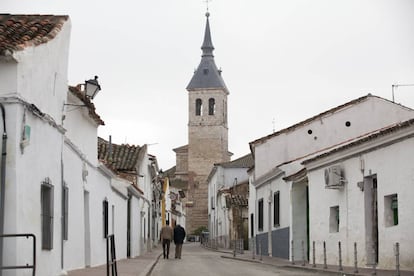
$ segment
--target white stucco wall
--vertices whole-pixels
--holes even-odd
[[[63,103],[66,99],[66,95],[68,82],[68,67],[69,45],[71,24],[69,19],[63,26],[55,38],[46,43],[33,47],[28,47],[23,51],[17,51],[14,55],[18,62],[17,79],[17,93],[31,103],[35,104],[43,112],[48,114],[59,123],[61,119]]]
[[[17,93],[17,72],[18,64],[16,61],[12,60],[0,60],[0,95],[5,95]]]
[[[344,265],[353,265],[353,243],[357,241],[358,249],[358,261],[360,267],[367,264],[364,193],[356,184],[364,180],[364,176],[377,175],[379,252],[379,267],[391,269],[395,268],[395,259],[393,247],[396,241],[400,243],[400,255],[401,269],[414,269],[414,251],[412,247],[414,240],[414,235],[412,230],[414,226],[414,215],[412,207],[412,199],[414,195],[413,181],[414,177],[413,163],[414,145],[414,138],[410,139],[365,153],[356,151],[355,155],[350,157],[344,157],[347,152],[333,156],[325,160],[320,161],[319,164],[330,163],[309,172],[310,220],[310,240],[316,242],[316,262],[323,262],[322,242],[325,240],[327,244],[328,263],[337,263],[338,241],[342,241],[343,259]],[[341,158],[340,163],[344,171],[347,182],[343,188],[338,190],[325,189],[324,178],[324,168]],[[398,194],[398,225],[388,227],[385,223],[384,196]],[[340,216],[339,232],[329,233],[329,207],[339,205]],[[363,160],[364,170],[361,170],[361,160]]]
[[[0,91],[6,111],[6,121],[8,138],[7,145],[5,219],[5,233],[32,233],[36,235],[37,241],[36,255],[37,259],[37,275],[58,275],[61,269],[61,247],[60,243],[61,237],[60,225],[61,209],[59,205],[61,194],[61,172],[62,134],[53,123],[59,124],[62,113],[62,104],[66,97],[67,85],[67,71],[70,27],[70,21],[67,21],[54,39],[47,43],[34,47],[29,47],[14,54],[15,61],[0,61]],[[41,183],[48,177],[54,188],[54,203],[53,250],[41,250],[41,211],[40,194]],[[32,262],[32,245],[24,239],[10,239],[5,244],[5,265],[25,264]],[[25,124],[31,128],[30,138],[22,152],[20,147],[21,135],[23,128],[23,103],[17,99],[23,100],[26,105],[34,104],[45,115],[42,120],[26,109]],[[23,271],[17,272],[6,272],[15,275],[24,275]]]
[[[258,143],[254,146],[255,150],[255,171],[256,179],[280,164],[345,141],[358,136],[394,123],[406,120],[413,116],[413,111],[391,102],[380,98],[370,96],[366,100],[356,104],[348,106],[332,114],[328,114],[317,120],[292,130],[266,140],[262,143]],[[352,124],[348,127],[345,125],[346,121]],[[371,118],[368,120],[361,120],[361,118]],[[308,130],[312,130],[312,134],[308,134]]]
[[[76,145],[88,161],[95,166],[97,166],[97,132],[98,126],[96,122],[90,117],[88,112],[88,108],[84,106],[76,106],[64,105],[64,116],[63,124],[66,130],[65,136],[74,144]],[[77,104],[82,105],[83,103],[75,98],[69,91],[68,94],[68,99],[67,103],[72,104]]]

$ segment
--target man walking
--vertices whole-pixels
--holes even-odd
[[[183,227],[178,224],[177,224],[174,229],[174,234],[175,252],[175,258],[181,259],[182,246],[186,235],[186,233]]]
[[[169,225],[169,221],[166,221],[166,225],[162,227],[161,231],[160,232],[160,241],[162,241],[163,251],[163,257],[168,259],[169,257],[169,255],[170,243],[173,238],[173,230]]]

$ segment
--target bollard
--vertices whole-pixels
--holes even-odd
[[[371,275],[377,275],[377,264],[378,263],[374,262],[373,267],[373,271]]]
[[[262,261],[262,241],[260,241],[259,244],[259,249],[260,257],[260,261]]]
[[[302,266],[305,266],[305,251],[304,246],[304,242],[302,239],[301,243],[302,251]]]
[[[313,258],[313,263],[312,267],[316,267],[315,258],[315,241],[313,241],[312,245],[313,243],[313,250],[312,248],[313,252],[313,257],[312,260]]]
[[[357,253],[357,244],[358,243],[354,242],[354,273],[358,273],[358,268]]]
[[[294,242],[292,239],[291,244],[291,261],[292,265],[295,265],[294,252]]]
[[[326,243],[324,240],[323,244],[323,248],[324,262],[324,267],[322,268],[327,269],[327,265],[326,252]]]
[[[254,261],[255,257],[256,248],[255,243],[255,238],[253,238],[252,241],[252,250],[253,248],[252,253],[252,258]]]
[[[396,276],[400,276],[400,268],[399,253],[399,244],[398,241],[395,245],[395,249],[396,263]]]
[[[256,249],[256,245],[255,240],[257,239],[253,238],[252,241],[252,258],[254,261],[255,257]]]
[[[342,263],[342,256],[341,247],[341,243],[339,240],[338,244],[339,256],[338,254],[339,258],[339,271],[342,271],[343,270]]]
[[[236,257],[236,240],[233,240],[233,257]]]

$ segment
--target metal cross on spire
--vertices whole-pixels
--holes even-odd
[[[209,2],[213,1],[211,0],[202,0],[206,3],[206,7],[207,13],[209,10]]]

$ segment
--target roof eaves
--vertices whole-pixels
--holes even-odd
[[[45,43],[55,38],[56,36],[61,30],[66,21],[68,21],[69,17],[68,15],[29,15],[19,14],[15,15],[11,14],[0,14],[0,56],[11,56],[14,52],[23,50],[28,47],[35,46]]]

